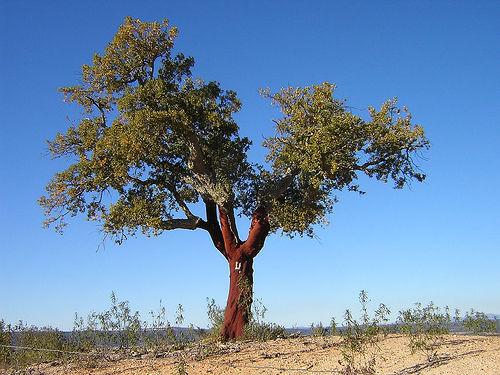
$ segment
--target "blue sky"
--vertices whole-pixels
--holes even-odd
[[[289,326],[339,318],[346,307],[357,307],[357,292],[365,288],[374,303],[385,302],[394,312],[418,300],[500,314],[500,204],[498,200],[500,148],[500,49],[500,4],[496,1],[380,1],[376,2],[304,1],[207,2],[203,1],[25,1],[3,0],[0,5],[0,117],[1,121],[0,248],[0,318],[13,322],[21,319],[34,324],[71,328],[74,311],[82,313],[106,307],[112,290],[142,312],[157,307],[161,298],[172,316],[178,302],[184,305],[187,321],[206,326],[205,297],[212,297],[223,306],[227,295],[228,271],[224,260],[214,248],[205,232],[168,232],[153,240],[137,236],[119,247],[109,242],[104,250],[95,252],[102,238],[97,226],[80,218],[73,220],[63,236],[42,228],[42,213],[36,202],[52,174],[64,167],[66,163],[48,158],[45,141],[68,126],[68,120],[78,120],[78,112],[64,103],[56,88],[78,82],[81,64],[90,62],[93,53],[102,51],[126,15],[151,21],[167,18],[181,30],[175,49],[196,58],[195,75],[237,91],[244,105],[237,117],[242,134],[254,139],[250,157],[255,161],[263,160],[262,138],[272,132],[273,109],[256,91],[263,86],[275,89],[290,85],[306,85],[329,81],[338,83],[337,94],[366,115],[365,108],[395,96],[413,112],[415,122],[423,125],[433,146],[421,164],[429,176],[426,182],[401,191],[374,181],[362,180],[366,196],[341,192],[329,227],[318,230],[318,239],[288,239],[273,235],[255,261],[255,293],[269,309],[267,319]],[[241,222],[240,232],[246,232],[246,221]]]

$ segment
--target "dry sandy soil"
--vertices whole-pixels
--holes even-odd
[[[338,338],[322,338],[300,337],[293,339],[284,339],[261,343],[252,342],[222,345],[217,349],[223,353],[196,360],[194,351],[172,353],[163,358],[126,359],[115,362],[105,362],[93,369],[61,365],[54,366],[46,365],[39,367],[35,373],[51,375],[73,374],[78,375],[96,374],[103,375],[123,375],[138,374],[142,375],[179,374],[178,366],[181,361],[186,361],[185,369],[189,375],[200,374],[340,374],[342,369]],[[425,355],[421,353],[411,354],[407,344],[407,339],[398,335],[390,335],[380,343],[380,351],[377,357],[377,374],[391,374],[395,375],[412,374],[444,374],[473,375],[477,374],[500,375],[500,336],[473,336],[451,335],[447,336],[444,344],[439,351],[439,359],[431,364],[426,361]]]

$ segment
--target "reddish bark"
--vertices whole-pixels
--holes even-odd
[[[234,339],[242,336],[244,332],[244,328],[250,318],[250,310],[252,301],[253,281],[253,259],[249,258],[241,258],[238,260],[229,260],[230,276],[230,283],[227,303],[225,311],[224,320],[221,335],[224,340]]]
[[[230,273],[230,283],[227,302],[221,335],[224,340],[229,340],[243,336],[245,325],[249,322],[253,291],[253,259],[259,252],[263,246],[270,229],[267,212],[263,208],[259,208],[254,212],[247,240],[243,242],[239,241],[234,222],[229,216],[226,209],[219,207],[220,229],[220,234],[222,238],[223,246],[219,246],[221,241],[214,241],[215,244],[228,261]]]

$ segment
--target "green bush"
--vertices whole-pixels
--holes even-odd
[[[206,337],[209,340],[216,341],[220,340],[221,333],[224,321],[224,309],[216,304],[215,300],[207,298],[207,313],[210,324]]]
[[[412,353],[419,351],[425,354],[429,363],[438,358],[438,351],[444,340],[444,335],[448,334],[451,321],[448,307],[446,307],[442,313],[440,308],[435,305],[432,302],[426,306],[422,306],[420,303],[416,303],[414,308],[400,311],[398,320],[401,332],[409,337],[409,346]]]
[[[144,322],[144,344],[147,350],[149,350],[156,354],[157,353],[169,350],[171,346],[175,345],[176,341],[175,333],[170,323],[167,319],[165,307],[162,305],[162,301],[160,301],[160,308],[156,311],[150,310],[151,323]]]
[[[359,300],[361,304],[361,322],[354,319],[350,310],[346,310],[344,317],[344,326],[341,332],[342,340],[340,344],[340,349],[342,357],[341,363],[343,367],[344,374],[348,375],[361,373],[362,374],[375,374],[376,359],[379,351],[378,342],[385,336],[386,331],[381,325],[387,323],[390,312],[386,305],[380,304],[372,319],[368,313],[368,297],[366,292],[362,290],[359,295]]]
[[[333,335],[337,335],[338,332],[337,325],[336,321],[334,317],[332,317],[330,322],[329,333],[329,334],[333,336]]]
[[[311,331],[311,335],[314,337],[323,337],[327,335],[328,334],[328,330],[327,328],[323,326],[322,322],[320,322],[316,325],[313,323],[312,322],[310,327]]]
[[[0,320],[0,368],[6,368],[10,362],[12,358],[13,352],[12,348],[2,347],[4,346],[8,346],[12,345],[12,331],[11,326],[7,324],[2,320]]]
[[[71,348],[61,332],[50,327],[43,327],[39,328],[34,326],[28,326],[21,321],[13,328],[13,333],[16,338],[16,345],[20,347],[25,347],[14,351],[11,361],[16,367],[24,367],[31,364],[47,362],[68,358],[62,351],[67,351]],[[42,350],[35,350],[37,349],[44,349]]]
[[[491,333],[495,332],[496,328],[496,322],[488,318],[486,314],[482,312],[475,311],[472,308],[469,313],[468,311],[463,321],[464,330],[478,334],[479,333]]]

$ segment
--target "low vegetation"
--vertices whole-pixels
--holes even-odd
[[[463,325],[465,330],[473,333],[493,333],[496,329],[496,325],[494,321],[488,318],[486,314],[481,312],[476,311],[473,309],[471,309],[470,312],[467,312],[463,321]]]
[[[444,340],[444,336],[449,333],[451,322],[449,308],[445,307],[443,311],[431,302],[426,306],[416,302],[415,307],[401,311],[398,319],[401,326],[401,332],[409,337],[409,346],[412,352],[421,352],[425,354],[429,363],[438,358],[438,352]]]
[[[344,314],[344,326],[341,332],[342,342],[341,340],[340,349],[343,359],[341,363],[344,374],[348,375],[355,374],[375,374],[375,367],[379,350],[378,343],[382,338],[386,336],[386,330],[382,325],[387,324],[390,311],[382,302],[375,312],[372,318],[368,312],[368,304],[369,300],[366,292],[362,290],[359,295],[359,300],[361,304],[361,318],[359,321],[353,318],[351,310],[346,310]]]
[[[221,343],[221,330],[224,319],[224,310],[212,299],[207,299],[207,313],[210,324],[206,330],[191,325],[187,328],[175,328],[182,326],[185,320],[183,305],[178,305],[172,325],[167,318],[167,312],[161,301],[157,310],[150,311],[145,321],[140,314],[132,309],[128,301],[121,301],[112,292],[109,309],[101,312],[91,312],[85,317],[75,314],[73,332],[62,332],[50,327],[29,326],[22,321],[12,326],[0,319],[0,369],[9,369],[19,374],[34,364],[76,362],[78,366],[89,367],[99,366],[103,359],[132,357],[149,358],[161,357],[168,353],[178,353],[176,370],[179,375],[187,373],[187,353],[197,361],[228,350],[228,344]],[[378,345],[388,334],[396,329],[406,337],[410,351],[424,353],[427,361],[432,362],[439,358],[439,351],[450,328],[452,320],[448,308],[442,309],[432,303],[425,306],[419,303],[413,307],[399,312],[397,325],[389,324],[390,309],[381,302],[371,315],[368,308],[369,300],[366,291],[360,291],[359,298],[361,306],[359,318],[355,318],[353,312],[346,310],[340,326],[333,317],[328,327],[321,323],[311,324],[310,336],[324,337],[324,345],[338,345],[342,358],[340,362],[343,374],[375,374],[376,363],[382,359]],[[265,321],[267,309],[261,301],[256,300],[252,307],[250,320],[242,339],[252,341],[264,341],[288,337],[285,327]],[[472,309],[462,317],[456,309],[454,320],[464,331],[476,334],[495,332],[495,323],[485,314]]]

